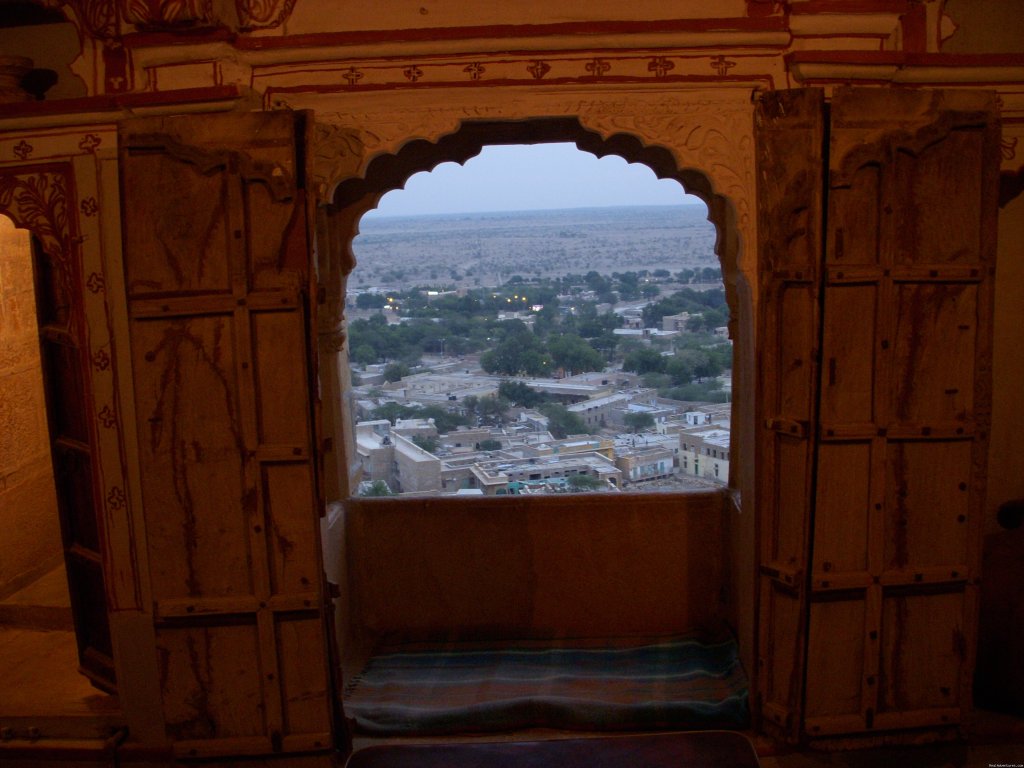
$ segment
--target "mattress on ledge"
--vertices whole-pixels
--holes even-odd
[[[734,638],[689,635],[657,638],[510,642],[500,643],[395,644],[380,649],[345,689],[344,710],[360,733],[385,736],[439,735],[472,732],[500,732],[533,728],[609,731],[724,728],[745,728],[748,724],[748,685]]]

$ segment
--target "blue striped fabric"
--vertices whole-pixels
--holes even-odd
[[[409,644],[387,648],[374,655],[345,691],[345,711],[361,732],[378,735],[429,735],[542,728],[581,730],[637,730],[746,727],[748,719],[747,696],[748,685],[733,638],[708,641],[694,636],[649,639],[511,643],[489,647],[472,644],[448,644],[441,647]]]

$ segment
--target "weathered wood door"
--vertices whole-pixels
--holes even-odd
[[[991,325],[999,162],[999,130],[994,95],[962,92],[840,89],[832,99],[816,508],[814,525],[805,726],[809,736],[958,724],[970,702],[982,505],[990,405]]]
[[[79,670],[99,688],[110,693],[117,692],[106,597],[101,526],[95,481],[96,447],[90,416],[95,410],[91,396],[84,305],[74,286],[78,286],[77,263],[68,253],[48,253],[37,239],[33,237],[32,246],[36,302],[50,449],[69,591],[79,657]]]
[[[318,524],[320,507],[311,329],[314,301],[309,212],[305,201],[301,122],[291,113],[144,119],[122,125],[121,154],[125,261],[149,582],[153,606],[163,714],[168,738],[179,756],[313,752],[333,748],[334,705]]]
[[[823,209],[822,169],[824,145],[824,92],[809,89],[768,93],[758,102],[755,115],[759,193],[758,227],[760,236],[758,359],[759,380],[771,383],[759,389],[757,402],[758,438],[759,592],[758,672],[758,713],[792,739],[798,736],[804,673],[807,598],[806,565],[811,529],[818,335]]]
[[[801,130],[821,97],[809,92],[767,94],[758,108],[762,245],[761,367],[764,380],[778,385],[761,393],[765,436],[760,457],[761,573],[759,676],[761,714],[792,739],[957,725],[970,704],[979,536],[989,408],[991,311],[999,141],[994,99],[979,93],[839,89],[831,102],[826,184],[822,166],[811,170]],[[823,261],[813,262],[820,252],[822,190],[827,210]]]

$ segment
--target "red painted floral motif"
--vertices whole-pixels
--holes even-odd
[[[286,21],[292,13],[296,0],[235,0],[235,5],[241,29],[256,29],[277,27]]]
[[[92,272],[86,282],[87,287],[92,293],[96,294],[104,290],[105,290],[105,279],[100,273]]]
[[[112,408],[108,404],[99,412],[98,417],[100,422],[104,427],[109,429],[115,427],[117,423],[117,418]]]
[[[611,69],[611,64],[604,59],[600,58],[596,58],[585,65],[585,70],[595,77],[601,77]]]
[[[81,201],[80,208],[84,216],[89,217],[95,216],[99,209],[97,202],[92,196]]]
[[[343,78],[347,81],[349,85],[356,85],[360,79],[364,77],[363,73],[353,66],[348,69],[343,75]]]
[[[122,12],[126,22],[148,29],[163,29],[179,27],[183,24],[191,24],[206,25],[214,23],[215,19],[211,0],[122,0]]]
[[[100,350],[93,354],[92,361],[95,368],[100,371],[106,371],[110,366],[111,362],[110,357],[105,350]]]
[[[478,62],[474,62],[463,68],[463,71],[469,74],[472,80],[480,80],[485,71],[486,71],[484,66]]]
[[[13,148],[13,152],[19,159],[24,160],[30,156],[34,149],[34,147],[26,141],[23,140]]]
[[[94,134],[90,133],[91,134],[86,134],[78,144],[79,149],[93,154],[102,142],[102,139]]]
[[[47,253],[59,262],[65,262],[69,255],[70,241],[69,226],[66,205],[66,178],[62,173],[43,172],[35,174],[0,175],[0,211],[11,217],[17,225],[33,232],[39,239]]]
[[[417,66],[408,66],[403,71],[404,76],[410,81],[415,82],[423,76],[423,70]]]
[[[118,17],[116,0],[63,0],[64,3],[72,8],[78,21],[88,33],[92,37],[99,39],[110,39],[117,36],[118,32],[117,25]]]
[[[126,501],[126,497],[124,491],[115,485],[109,492],[107,496],[107,501],[108,505],[111,509],[118,510],[124,508]]]
[[[535,79],[541,79],[549,72],[551,68],[549,64],[540,60],[534,60],[527,68],[528,70]]]
[[[719,55],[711,58],[710,66],[714,69],[718,75],[725,76],[728,72],[728,70],[736,66],[736,62],[727,60],[724,55]]]
[[[661,56],[662,57],[656,57],[649,62],[647,67],[648,71],[654,72],[656,77],[664,77],[668,71],[673,70],[676,64],[665,57]]]

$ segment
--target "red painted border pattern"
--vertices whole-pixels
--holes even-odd
[[[173,33],[145,32],[125,35],[122,42],[129,47],[145,47],[200,42],[229,42],[241,50],[268,50],[298,48],[347,46],[365,44],[463,40],[486,38],[516,39],[529,37],[619,35],[655,33],[706,32],[785,32],[789,29],[783,16],[710,19],[675,19],[651,21],[600,21],[564,22],[548,24],[500,25],[453,27],[429,27],[398,30],[363,30],[347,32],[315,33],[276,37],[252,37],[236,34],[225,28],[189,32],[188,36]]]
[[[5,119],[11,117],[17,118],[64,114],[114,112],[129,110],[140,107],[180,105],[241,99],[241,89],[233,84],[207,87],[151,92],[113,94],[48,101],[36,101],[5,105],[1,117]]]

